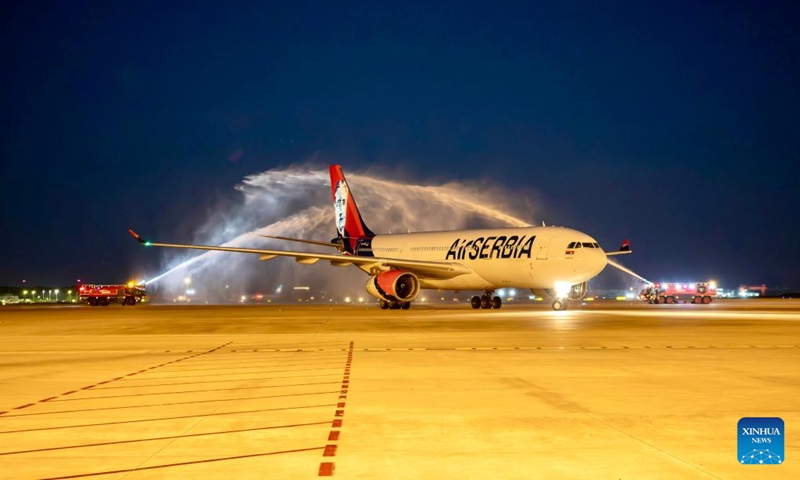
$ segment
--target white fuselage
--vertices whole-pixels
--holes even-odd
[[[560,227],[525,227],[517,228],[468,230],[382,235],[374,236],[371,244],[374,257],[431,261],[457,261],[468,267],[473,273],[446,279],[420,278],[422,288],[456,290],[490,290],[502,288],[552,289],[560,281],[572,285],[581,283],[599,274],[607,264],[606,255],[594,239],[579,231]],[[582,247],[567,249],[573,242],[580,243]]]

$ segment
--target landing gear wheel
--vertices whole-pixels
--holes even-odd
[[[404,302],[401,304],[401,308],[404,310],[408,310],[410,308],[411,304],[411,302]]]
[[[499,296],[495,296],[492,300],[492,307],[495,309],[500,309],[502,305],[502,301],[500,297]]]
[[[401,308],[401,304],[397,302],[393,301],[389,303],[391,304],[390,305],[389,308],[392,309],[399,309]]]
[[[487,295],[485,295],[481,297],[480,301],[480,305],[482,309],[488,309],[492,308],[492,300],[491,296]]]
[[[558,299],[553,302],[552,307],[554,310],[558,311],[562,311],[566,309],[566,303],[563,301]]]
[[[477,296],[473,296],[471,299],[470,303],[473,309],[479,309],[481,306],[481,298]]]
[[[380,300],[379,304],[381,309],[388,309],[390,305],[388,301],[384,300]]]

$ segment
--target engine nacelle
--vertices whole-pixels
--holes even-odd
[[[583,299],[586,295],[588,291],[588,281],[581,282],[583,283],[573,285],[570,289],[568,295],[568,299],[572,301],[578,301]]]
[[[412,273],[401,270],[390,270],[370,277],[366,283],[366,289],[369,294],[379,299],[389,301],[408,302],[412,301],[418,296],[420,289],[420,282],[417,276]]]

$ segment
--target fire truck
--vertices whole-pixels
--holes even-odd
[[[712,282],[680,283],[658,283],[646,285],[640,293],[638,297],[642,300],[652,304],[669,304],[680,303],[709,304],[716,296],[716,284]]]
[[[94,285],[88,284],[80,285],[78,290],[80,299],[82,302],[92,306],[107,306],[111,303],[118,303],[124,306],[128,305],[132,306],[146,298],[146,293],[143,285],[130,284],[112,285]]]

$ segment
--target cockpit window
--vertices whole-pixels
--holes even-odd
[[[594,248],[594,245],[590,242],[583,242],[583,247],[588,248]]]
[[[575,247],[575,243],[577,242],[570,242],[568,246],[567,245],[567,249],[573,249]]]
[[[576,250],[577,248],[581,248],[581,243],[579,242],[575,242],[575,246]]]
[[[598,243],[596,242],[593,243],[594,247],[594,248],[598,248],[599,249],[600,247]]]

